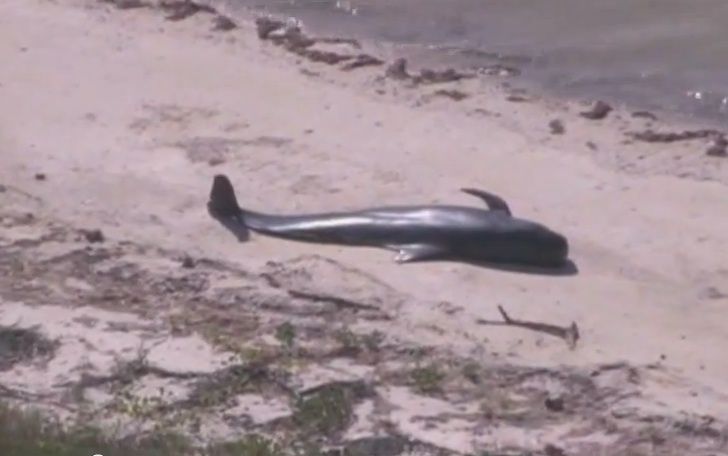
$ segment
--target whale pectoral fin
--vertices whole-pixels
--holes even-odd
[[[470,188],[464,188],[460,190],[465,193],[470,195],[475,196],[483,200],[488,206],[491,210],[496,211],[500,211],[504,212],[509,215],[511,215],[510,209],[508,205],[503,198],[491,193],[482,190]]]
[[[436,245],[424,244],[410,244],[408,245],[404,245],[392,246],[392,248],[398,251],[395,257],[395,261],[398,263],[406,263],[429,259],[432,259],[443,256],[448,250]]]

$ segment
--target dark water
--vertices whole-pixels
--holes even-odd
[[[436,49],[445,61],[470,66],[492,63],[499,59],[522,68],[525,79],[558,93],[625,101],[637,107],[670,111],[726,123],[728,119],[728,0],[339,0],[223,0],[237,7],[251,7],[301,18],[306,26],[318,32],[379,40],[402,46],[416,45],[431,50]]]

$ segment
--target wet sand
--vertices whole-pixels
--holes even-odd
[[[214,356],[238,356],[241,345],[281,351],[280,324],[292,323],[309,355],[290,388],[342,379],[365,380],[377,393],[362,400],[348,437],[377,434],[383,421],[428,449],[435,445],[462,454],[484,448],[542,448],[550,443],[580,455],[598,448],[615,455],[640,447],[647,426],[672,444],[660,454],[684,454],[700,446],[724,451],[728,370],[725,359],[728,313],[728,218],[725,213],[728,158],[706,154],[719,133],[655,142],[636,139],[629,132],[694,132],[698,125],[671,125],[616,108],[599,121],[580,114],[591,107],[506,88],[507,78],[484,75],[441,84],[420,83],[384,76],[393,56],[380,56],[386,64],[349,70],[312,60],[311,53],[292,52],[258,37],[252,20],[228,31],[214,31],[214,16],[204,11],[173,22],[156,8],[117,9],[103,2],[34,0],[0,5],[0,53],[4,60],[0,91],[1,276],[1,325],[39,326],[51,338],[87,340],[70,347],[53,371],[22,362],[0,373],[1,384],[48,398],[49,409],[82,374],[107,375],[113,359],[134,359],[136,344],[167,343],[151,358],[169,372],[188,372],[201,362],[205,376],[225,364]],[[204,204],[215,173],[230,175],[243,206],[273,213],[310,212],[387,204],[440,203],[481,204],[457,189],[476,186],[504,196],[516,215],[541,221],[567,235],[579,274],[559,276],[519,273],[452,263],[397,265],[387,251],[292,243],[255,236],[241,245],[207,215]],[[528,429],[505,411],[484,413],[482,404],[495,401],[464,385],[457,373],[466,362],[503,376],[486,385],[529,397],[522,404]],[[360,335],[383,334],[385,355],[312,356],[343,341],[326,332],[333,327]],[[581,337],[573,350],[559,338],[514,327],[481,325],[478,320],[499,320],[499,304],[515,319],[562,325],[577,323]],[[419,379],[403,373],[433,362],[447,374],[437,395],[418,392]],[[226,438],[251,428],[217,421],[225,410],[216,405],[200,438]],[[291,415],[285,405],[253,406],[238,396],[238,416]],[[551,416],[543,407],[543,396],[563,396],[574,414]],[[68,323],[83,314],[106,331],[87,332]],[[356,54],[366,51],[347,44],[316,44],[331,53]],[[115,400],[99,383],[99,405]],[[79,230],[102,230],[103,240],[88,236]],[[681,419],[694,424],[690,431],[672,425]],[[613,427],[605,436],[603,418]],[[27,384],[29,376],[46,380]]]

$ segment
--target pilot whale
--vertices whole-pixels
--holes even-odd
[[[215,175],[207,206],[209,214],[243,241],[249,239],[249,231],[284,239],[318,243],[387,248],[396,252],[395,261],[399,263],[439,259],[500,263],[542,267],[563,266],[568,260],[568,242],[564,236],[538,223],[513,217],[510,208],[503,198],[482,190],[466,188],[460,190],[479,198],[485,203],[485,208],[449,205],[425,205],[377,207],[345,212],[333,212],[302,215],[271,215],[240,208],[233,186],[226,175]]]

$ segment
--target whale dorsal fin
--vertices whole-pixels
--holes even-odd
[[[462,188],[461,191],[470,195],[475,196],[483,200],[488,206],[492,211],[500,211],[504,212],[509,215],[512,215],[509,207],[505,200],[500,197],[496,195],[482,190],[470,188]]]

